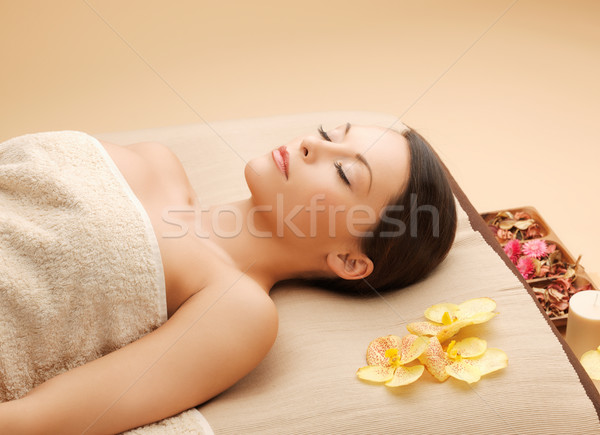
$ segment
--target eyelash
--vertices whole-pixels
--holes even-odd
[[[350,182],[346,176],[342,168],[342,164],[338,162],[334,162],[334,165],[339,175],[343,182],[349,186],[350,186]]]
[[[318,129],[318,131],[320,135],[323,139],[328,141],[331,142],[331,140],[327,133],[323,130],[322,125],[320,125]]]
[[[334,165],[339,175],[343,182],[349,186],[351,184],[342,168],[342,164],[338,162],[334,162]],[[319,126],[318,131],[321,137],[325,140],[331,142],[331,140],[327,133],[323,130],[322,126],[323,125]]]

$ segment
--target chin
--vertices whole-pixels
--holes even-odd
[[[257,165],[253,165],[254,159],[245,164],[244,171],[244,177],[247,185],[252,191],[252,186],[255,174],[254,175],[254,170],[253,168]]]
[[[269,153],[269,155],[257,157],[249,161],[244,168],[244,176],[248,187],[253,197],[258,198],[263,198],[271,196],[276,193],[277,187],[277,175],[281,179],[281,174],[276,172],[276,168]]]

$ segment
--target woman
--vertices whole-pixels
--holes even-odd
[[[425,140],[408,128],[401,133],[387,129],[346,124],[297,139],[249,162],[244,173],[252,197],[235,203],[202,209],[179,161],[166,147],[151,142],[122,146],[102,144],[145,209],[158,240],[164,273],[168,319],[162,326],[138,340],[100,358],[55,377],[30,391],[24,398],[0,404],[0,433],[114,433],[162,419],[209,400],[229,387],[253,369],[269,351],[277,335],[277,313],[268,291],[279,281],[298,278],[351,292],[375,292],[405,286],[425,276],[443,260],[452,244],[456,226],[454,199],[441,165]]]

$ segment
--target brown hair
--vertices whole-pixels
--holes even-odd
[[[454,240],[457,223],[455,201],[444,166],[428,142],[418,133],[410,128],[401,133],[396,131],[407,139],[409,145],[410,159],[409,179],[405,189],[384,210],[378,222],[372,230],[372,236],[364,236],[361,242],[363,252],[374,262],[374,270],[366,279],[346,280],[339,278],[311,279],[309,283],[345,293],[352,293],[361,295],[374,294],[373,290],[382,291],[401,288],[414,283],[428,275],[447,255]]]

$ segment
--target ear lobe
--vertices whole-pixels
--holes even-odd
[[[330,269],[338,276],[343,279],[350,280],[365,278],[371,274],[373,270],[373,263],[370,258],[363,254],[348,254],[350,253],[341,254],[332,252],[327,255],[327,263]]]

